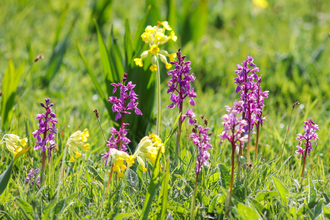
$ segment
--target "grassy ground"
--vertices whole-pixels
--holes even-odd
[[[223,218],[223,208],[229,184],[228,177],[231,164],[231,147],[226,142],[220,146],[218,134],[222,132],[221,117],[225,112],[225,105],[230,105],[238,98],[233,81],[236,64],[240,63],[249,55],[253,56],[263,78],[263,89],[271,92],[265,103],[265,115],[267,119],[261,131],[259,157],[255,158],[252,150],[254,165],[252,170],[243,169],[243,179],[235,183],[230,218],[251,219],[330,219],[329,132],[329,76],[330,68],[329,63],[330,1],[270,1],[266,9],[257,8],[249,1],[207,1],[208,15],[204,35],[198,40],[184,43],[180,36],[177,44],[171,45],[167,50],[175,53],[179,46],[192,64],[192,70],[197,78],[194,84],[198,95],[194,109],[198,116],[202,114],[209,120],[209,125],[213,134],[210,167],[204,168],[199,178],[196,202],[197,218]],[[146,174],[135,164],[130,170],[126,180],[114,178],[111,184],[111,191],[103,201],[104,184],[107,180],[109,170],[104,170],[100,156],[107,151],[101,131],[93,112],[96,107],[100,111],[101,125],[107,136],[111,125],[108,113],[92,82],[80,57],[74,41],[76,39],[90,66],[97,75],[97,79],[102,82],[101,58],[92,18],[93,2],[73,1],[68,4],[63,1],[46,1],[38,2],[17,0],[0,2],[0,78],[2,80],[10,57],[17,66],[26,59],[24,72],[19,84],[13,119],[1,134],[13,133],[29,139],[28,146],[34,146],[35,140],[31,132],[37,129],[38,122],[34,116],[44,110],[38,105],[48,96],[55,105],[55,111],[59,120],[57,141],[58,149],[47,169],[46,187],[35,187],[24,182],[28,169],[40,167],[41,153],[31,150],[19,160],[13,169],[12,177],[6,190],[0,197],[2,218],[12,219],[35,218],[48,218],[47,211],[52,218],[75,218],[82,219],[107,218],[112,219],[119,213],[132,213],[133,217],[139,219],[152,172],[151,163]],[[165,157],[170,156],[171,162],[167,207],[168,219],[188,218],[190,205],[195,181],[195,147],[185,136],[192,131],[188,124],[184,124],[181,138],[183,163],[178,168],[174,164],[175,135],[168,143],[161,163],[165,166]],[[98,22],[102,25],[103,36],[107,39],[112,25],[122,52],[125,21],[128,17],[133,34],[146,11],[146,2],[140,1],[124,2],[115,1],[108,5]],[[60,196],[61,202],[54,203],[61,164],[61,156],[66,139],[78,128],[89,128],[91,150],[75,163],[67,163],[65,183]],[[303,122],[311,117],[320,127],[318,144],[307,159],[305,179],[301,178],[302,163],[295,152],[297,143],[296,134],[303,132]],[[65,37],[77,15],[76,21],[69,36],[65,55],[58,71],[46,88],[41,79],[49,69],[48,63],[55,48]],[[163,141],[173,125],[177,112],[166,107],[170,102],[167,92],[168,75],[162,71],[162,135]],[[148,217],[156,219],[161,209],[161,198],[157,192]],[[282,144],[287,130],[292,103],[299,100],[301,104],[293,112],[291,127],[286,144]],[[7,168],[13,158],[9,151],[4,150],[0,169],[1,173]],[[167,19],[166,0],[157,3],[162,21]],[[26,73],[34,58],[42,52],[46,58],[35,63],[23,82]],[[184,13],[189,7],[176,3],[178,14]],[[184,25],[179,19],[174,29],[178,34]],[[140,105],[151,101],[139,96]],[[156,131],[153,124],[146,134]],[[196,1],[192,1],[191,7],[196,6]],[[255,144],[255,133],[251,142]],[[61,14],[64,19],[61,27]]]

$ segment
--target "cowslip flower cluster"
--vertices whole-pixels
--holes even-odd
[[[308,119],[308,120],[304,122],[304,129],[305,133],[304,135],[300,134],[298,134],[296,139],[299,140],[299,143],[297,147],[299,149],[295,152],[299,154],[299,159],[302,154],[304,160],[308,154],[309,155],[311,150],[313,149],[312,144],[312,140],[314,140],[314,144],[317,145],[318,134],[315,132],[320,129],[318,125],[314,123],[312,119]],[[304,139],[305,141],[304,146],[305,144],[305,148],[304,150],[301,146],[301,144]]]
[[[116,172],[118,177],[122,177],[123,176],[122,172],[126,170],[127,166],[124,163],[125,160],[128,165],[128,166],[132,166],[133,162],[134,164],[134,158],[133,160],[132,156],[128,155],[126,152],[118,150],[114,148],[110,148],[109,153],[110,154],[106,156],[109,156],[112,162],[113,166],[113,171]]]
[[[235,100],[233,107],[227,106],[226,107],[228,114],[226,114],[222,117],[223,121],[222,123],[224,127],[224,131],[218,136],[221,138],[220,144],[222,144],[224,140],[228,140],[232,145],[232,147],[236,149],[239,146],[245,146],[241,143],[243,143],[247,141],[245,135],[244,137],[244,132],[245,132],[244,128],[247,124],[246,120],[243,120],[238,117],[238,115],[242,110],[243,101],[238,102]]]
[[[70,158],[70,162],[74,162],[75,160],[76,159],[82,156],[82,155],[79,149],[83,149],[85,152],[89,150],[90,144],[85,142],[88,142],[89,132],[87,128],[82,132],[81,131],[77,131],[72,134],[67,141],[66,146],[68,147]]]
[[[137,103],[138,97],[138,95],[134,92],[133,88],[134,89],[136,85],[131,82],[133,81],[129,81],[126,86],[125,83],[127,80],[127,73],[125,73],[123,79],[118,83],[111,83],[112,87],[114,85],[113,94],[117,91],[117,87],[119,87],[120,93],[120,97],[118,98],[114,96],[110,96],[109,98],[109,102],[113,104],[112,109],[113,112],[117,112],[115,119],[116,121],[122,117],[122,114],[132,114],[129,110],[133,111],[134,110],[137,115],[142,115],[142,114],[141,110],[137,108],[138,102]]]
[[[0,145],[4,143],[6,144],[7,149],[13,153],[14,157],[21,151],[22,151],[23,147],[25,147],[27,143],[28,139],[26,138],[21,139],[20,137],[14,134],[5,134],[1,140],[0,143]],[[17,145],[17,143],[20,143],[20,145]]]
[[[171,64],[167,62],[167,58],[165,57],[169,57],[170,61],[174,61],[176,55],[175,53],[171,54],[170,54],[165,50],[160,50],[159,46],[164,44],[168,42],[170,40],[176,41],[177,37],[172,29],[169,25],[167,21],[162,21],[164,22],[158,22],[158,26],[148,26],[145,28],[145,32],[141,35],[142,40],[146,43],[149,44],[150,49],[141,53],[141,58],[135,58],[134,60],[136,65],[140,66],[141,68],[143,65],[143,59],[144,59],[150,55],[152,56],[152,64],[150,68],[151,71],[157,71],[158,67],[157,62],[158,62],[158,58],[164,63],[167,69],[171,69]],[[171,31],[170,36],[167,36],[165,33],[166,30]]]
[[[211,129],[207,126],[207,122],[206,118],[204,121],[205,125],[205,128],[201,125],[196,124],[198,120],[194,119],[194,123],[195,125],[189,137],[193,142],[196,146],[198,151],[196,163],[196,174],[198,175],[203,165],[208,167],[209,165],[208,158],[209,160],[210,155],[208,151],[208,150],[212,148],[212,146],[209,142],[211,138],[209,137],[213,134],[207,132]],[[203,119],[204,119],[202,115],[201,117]]]
[[[194,106],[195,102],[193,98],[197,97],[197,95],[194,91],[194,87],[191,86],[191,82],[197,78],[192,74],[194,73],[190,74],[191,66],[190,68],[191,61],[184,61],[186,56],[181,56],[181,49],[179,49],[177,53],[177,60],[170,63],[175,65],[175,69],[168,72],[168,75],[172,75],[172,78],[168,82],[169,89],[168,87],[167,93],[171,93],[170,99],[172,103],[166,107],[173,109],[176,105],[182,113],[183,102],[186,98],[190,98],[190,105]],[[192,109],[188,109],[186,113],[182,115],[182,123],[186,117],[190,117],[189,123],[193,126],[193,120],[192,118],[196,115],[192,111]]]
[[[140,141],[133,155],[133,159],[137,158],[138,163],[142,166],[143,173],[147,170],[145,166],[145,164],[142,158],[148,159],[154,164],[157,158],[157,156],[158,152],[165,153],[165,147],[160,137],[155,134],[151,134],[151,135],[143,137]]]
[[[35,118],[39,120],[39,129],[35,131],[32,133],[35,138],[37,138],[36,145],[34,146],[34,150],[38,150],[41,148],[43,152],[45,152],[47,148],[46,144],[49,143],[49,147],[48,148],[51,149],[55,144],[55,140],[54,139],[56,134],[57,134],[55,126],[58,122],[58,118],[57,120],[55,113],[51,112],[51,107],[55,104],[51,103],[50,104],[50,99],[46,97],[45,101],[45,105],[44,103],[40,103],[40,104],[44,109],[45,107],[46,113],[44,114],[37,114]],[[50,157],[51,153],[49,149],[49,155]]]
[[[36,176],[39,172],[39,169],[33,169],[33,168],[28,172],[27,177],[25,180],[28,184],[30,181],[33,186],[36,181],[37,186],[38,185],[40,185],[40,176],[39,174],[36,178]]]
[[[130,139],[126,137],[128,131],[129,130],[124,128],[129,125],[128,123],[124,123],[123,122],[122,127],[121,126],[118,130],[112,127],[110,131],[110,132],[112,135],[107,142],[107,146],[109,147],[109,151],[106,153],[102,154],[102,159],[106,159],[105,163],[105,167],[106,166],[108,162],[109,154],[111,154],[111,150],[114,149],[118,149],[121,144],[121,148],[122,147],[120,150],[124,152],[128,151],[127,150],[127,146],[131,141]]]

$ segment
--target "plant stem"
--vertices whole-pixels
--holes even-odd
[[[255,160],[257,160],[258,149],[259,139],[260,124],[258,121],[257,128],[256,142],[255,155]]]
[[[228,206],[230,205],[230,203],[232,195],[233,183],[234,179],[234,175],[235,161],[235,148],[236,148],[234,143],[232,143],[232,164],[231,177],[231,181],[229,191],[228,190],[229,195],[228,200],[226,198],[227,204],[225,205]],[[226,206],[226,215],[228,215],[229,212],[229,208],[228,210]]]
[[[303,155],[303,166],[301,178],[302,177],[304,176],[305,166],[305,165],[307,154],[307,148],[305,150],[305,155]],[[308,140],[307,142],[307,146],[308,146],[309,142]]]
[[[62,180],[64,185],[63,177],[64,175],[65,161],[66,156],[67,152],[67,148],[69,147],[64,146],[64,151],[62,159],[62,163],[59,175],[59,181],[57,191],[57,200],[58,202],[60,193],[61,185],[61,181],[62,183]]]
[[[160,124],[161,118],[161,95],[160,78],[160,73],[159,62],[157,58],[157,69],[156,73],[157,87],[157,117],[156,128],[156,132],[159,137],[160,134]]]
[[[198,179],[198,175],[199,173],[196,174],[196,179],[195,184],[194,191],[191,203],[190,218],[190,220],[193,220],[194,218],[195,203],[197,188]]]
[[[247,164],[248,164],[252,163],[250,161],[250,148],[251,134],[251,127],[249,122],[248,130],[249,128],[248,135],[248,142],[247,157],[247,162],[248,160]]]
[[[46,151],[42,151],[42,161],[41,176],[41,186],[43,186],[44,181],[44,177],[45,165],[46,155]]]
[[[176,144],[176,152],[177,156],[181,158],[180,147],[180,140],[182,124],[182,115],[183,101],[180,101],[180,105],[179,110],[180,117],[179,122],[177,135]],[[180,100],[183,100],[181,86],[180,87],[180,93],[179,91]],[[176,163],[178,166],[179,162],[179,160],[177,157],[176,159]],[[180,75],[180,79],[181,81],[181,77]]]
[[[241,143],[239,147],[238,162],[237,178],[237,181],[241,180],[240,179],[241,166],[240,157],[242,156],[243,152],[244,143]],[[243,111],[242,116],[242,120],[245,120],[245,114]],[[241,134],[244,135],[244,133]]]
[[[111,180],[113,172],[113,165],[112,165],[109,177],[109,180],[108,181],[106,190],[105,195],[106,196],[109,190]]]
[[[124,112],[122,116],[121,128],[123,129],[124,120],[125,116]],[[119,150],[123,149],[122,148],[122,141],[120,141],[119,146]]]

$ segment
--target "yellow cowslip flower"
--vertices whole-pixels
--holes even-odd
[[[109,155],[112,161],[113,167],[113,171],[116,172],[118,177],[122,177],[123,176],[122,171],[125,171],[127,167],[124,163],[125,160],[129,167],[134,163],[134,159],[133,156],[128,155],[126,152],[118,150],[114,148],[111,148],[110,151],[110,155]]]
[[[28,139],[26,138],[21,139],[19,136],[12,134],[5,134],[2,139],[0,143],[0,146],[2,143],[6,143],[6,148],[14,154],[14,158],[23,148],[21,147],[25,147],[27,143]],[[21,146],[17,146],[17,142],[20,143]]]
[[[158,58],[165,64],[167,69],[171,69],[171,64],[167,62],[166,56],[167,57],[169,57],[171,61],[174,61],[176,54],[169,54],[167,51],[159,49],[159,46],[164,44],[168,42],[168,40],[171,40],[176,41],[177,37],[172,29],[169,25],[167,21],[162,21],[164,22],[158,22],[158,25],[153,27],[152,26],[148,26],[145,28],[145,32],[141,35],[142,40],[150,46],[150,50],[146,51],[145,51],[141,54],[141,58],[135,58],[134,60],[136,65],[140,66],[142,68],[143,64],[142,60],[146,58],[149,54],[152,56],[152,64],[150,68],[151,71],[156,71],[159,69],[156,67]],[[171,31],[170,36],[167,36],[165,33],[166,30]]]
[[[81,148],[85,151],[88,151],[90,146],[90,144],[88,143],[86,143],[88,139],[89,135],[89,132],[87,128],[82,131],[84,132],[78,131],[74,132],[69,138],[66,144],[66,145],[69,149],[70,158],[70,162],[74,162],[75,160],[76,159],[82,156],[82,155],[79,150],[79,148]]]
[[[268,5],[268,4],[267,0],[254,0],[252,1],[255,6],[262,8],[266,8]]]
[[[165,153],[165,147],[161,140],[157,135],[153,134],[151,134],[151,135],[143,137],[140,142],[136,149],[134,154],[132,155],[133,159],[137,158],[138,163],[142,166],[143,173],[147,170],[145,166],[145,164],[142,158],[148,159],[154,164],[157,158],[158,150],[159,152],[160,149],[161,153]]]

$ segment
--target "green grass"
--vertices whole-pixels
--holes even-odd
[[[233,82],[236,64],[240,63],[249,55],[253,56],[263,78],[262,88],[271,92],[265,103],[265,115],[267,119],[261,131],[258,159],[254,158],[254,150],[251,154],[254,165],[251,171],[244,168],[241,181],[234,184],[231,213],[228,218],[251,219],[260,217],[266,219],[330,219],[330,186],[329,113],[330,53],[329,40],[330,1],[297,1],[270,1],[266,9],[257,11],[250,1],[207,1],[208,14],[204,37],[183,44],[179,34],[183,32],[185,25],[180,16],[194,7],[198,1],[182,6],[180,2],[176,3],[177,19],[174,29],[179,37],[177,44],[170,45],[167,49],[172,53],[181,47],[183,52],[192,63],[192,70],[197,78],[194,84],[198,95],[194,109],[198,117],[203,114],[208,119],[212,134],[211,166],[200,173],[196,199],[197,218],[224,219],[224,204],[229,184],[231,146],[225,142],[220,146],[218,134],[223,130],[221,117],[225,112],[225,105],[230,105],[238,98]],[[114,177],[111,183],[111,191],[103,201],[103,194],[108,178],[109,169],[105,170],[101,160],[101,154],[106,152],[107,148],[93,110],[97,108],[100,113],[101,125],[107,137],[112,123],[109,115],[83,64],[75,44],[75,39],[104,90],[101,56],[93,23],[91,1],[72,1],[66,5],[64,1],[44,1],[40,2],[18,0],[1,2],[0,7],[0,79],[1,83],[10,57],[16,68],[25,60],[25,69],[19,84],[12,120],[0,134],[13,133],[29,139],[28,146],[34,146],[35,142],[32,133],[39,125],[34,116],[44,110],[38,105],[48,96],[55,105],[55,111],[59,120],[59,134],[56,138],[58,149],[47,169],[46,186],[40,188],[24,183],[28,169],[41,167],[41,154],[32,150],[21,157],[13,167],[12,175],[6,190],[0,197],[0,215],[8,219],[40,218],[81,219],[113,218],[120,213],[129,213],[133,219],[143,216],[142,209],[152,175],[152,165],[148,163],[148,171],[144,174],[136,162],[130,169],[127,177],[120,179]],[[190,205],[195,182],[195,147],[186,135],[192,132],[188,123],[184,123],[181,138],[183,162],[177,168],[174,164],[175,134],[169,141],[160,163],[166,168],[166,158],[170,157],[170,168],[166,216],[170,219],[184,219],[190,217]],[[121,51],[124,52],[125,18],[129,19],[132,37],[147,9],[145,1],[133,1],[114,1],[106,7],[101,28],[104,38],[108,39],[112,25]],[[75,163],[66,163],[64,184],[60,193],[60,199],[56,202],[56,195],[64,145],[71,134],[78,129],[89,128],[91,150]],[[295,153],[297,144],[296,134],[303,132],[303,122],[310,117],[320,126],[318,144],[307,159],[305,179],[301,179],[302,162]],[[57,44],[65,38],[76,16],[77,20],[72,29],[61,66],[48,86],[43,86],[42,78],[47,74],[49,61]],[[170,103],[167,87],[168,76],[163,68],[162,73],[162,140],[166,139],[172,128],[178,112],[165,107]],[[162,184],[156,192],[148,217],[156,220],[162,211]],[[14,157],[4,148],[4,159],[1,152],[0,174],[6,170]],[[286,144],[282,147],[290,116],[292,103],[298,100],[302,103],[293,112],[291,127]],[[157,1],[160,19],[167,20],[167,1]],[[41,52],[46,58],[35,63],[23,82],[26,73],[34,58]],[[139,96],[139,105],[152,101]],[[146,135],[156,131],[153,123]],[[64,24],[59,29],[62,14]],[[133,142],[130,147],[135,148],[137,143]],[[255,133],[251,143],[255,145]]]

